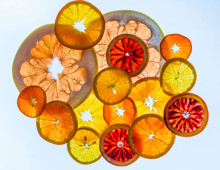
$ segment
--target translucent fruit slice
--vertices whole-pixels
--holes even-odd
[[[141,79],[134,84],[131,92],[129,96],[130,98],[134,100],[135,103],[137,108],[138,116],[149,113],[153,113],[163,116],[165,107],[167,102],[168,102],[171,97],[165,93],[164,92],[160,85],[160,81],[158,77],[150,77],[152,78],[147,78]]]
[[[77,120],[74,112],[71,107],[67,104],[63,102],[59,101],[55,101],[53,102],[47,103],[47,104],[43,112],[37,119],[36,123],[38,132],[42,138],[51,143],[59,145],[66,143],[74,136],[77,130]]]
[[[206,126],[208,122],[208,116],[209,118],[208,109],[206,105],[206,104],[202,98],[194,94],[190,93],[187,93],[179,95],[172,97],[169,102],[167,104],[165,109],[164,116],[165,122],[170,131],[176,134],[176,135],[188,137],[196,135],[203,131]]]
[[[192,64],[185,60],[186,59],[177,58],[173,58],[175,59],[171,59],[164,64],[161,70],[160,79],[162,88],[163,88],[166,93],[170,95],[174,95],[190,91],[193,87],[196,81],[196,76],[197,78],[196,72]]]
[[[127,125],[120,124],[116,124],[109,127],[103,133],[100,139],[100,150],[104,158],[110,163],[117,166],[126,166],[132,163],[138,159],[138,155],[135,154],[133,150],[132,150],[128,140],[128,132],[129,126]]]
[[[65,5],[60,11],[57,16],[55,23],[55,32],[58,39],[64,46],[75,49],[87,49],[92,47],[100,41],[104,32],[105,26],[105,21],[103,16],[99,10],[94,6],[88,2],[79,0],[75,0],[77,1],[72,1]]]
[[[123,34],[116,37],[111,41],[109,47],[108,45],[107,53],[106,58],[107,56],[107,62],[109,66],[113,66],[118,68],[122,68],[124,70],[129,73],[130,76],[135,76],[139,74],[145,67],[147,63],[148,59],[148,53],[146,47],[146,46],[142,40],[135,36],[130,34]]]
[[[166,36],[165,36],[161,42],[160,47],[162,57],[166,60],[168,60],[174,58],[182,58],[187,60],[191,53],[192,49],[192,45],[190,40],[186,37],[182,35],[178,34],[171,34]]]
[[[96,96],[102,103],[111,105],[119,103],[125,99],[129,94],[131,90],[132,86],[131,78],[130,77],[128,73],[121,69],[113,67],[109,67],[111,68],[107,68],[99,72],[95,78],[94,83],[94,92]]]
[[[164,155],[169,151],[173,144],[175,140],[175,134],[169,131],[169,130],[166,126],[161,116],[153,114],[148,114],[142,116],[138,118],[134,121],[129,129],[129,134],[128,138],[132,149],[136,154],[145,158],[152,159],[158,158]]]
[[[119,103],[115,105],[108,105],[104,104],[103,110],[103,114],[105,121],[109,124],[126,124],[130,125],[133,121],[135,118],[137,114],[136,108],[135,104],[133,100],[129,98],[126,98],[126,99]]]
[[[99,148],[99,134],[94,130],[90,128],[86,127],[82,127],[78,129],[76,135],[68,142],[67,147],[69,153],[72,158],[79,163],[84,164],[89,164],[93,163],[97,161],[101,158],[101,154]]]
[[[41,115],[46,104],[46,95],[43,89],[37,86],[31,86],[27,87],[23,90],[21,92],[18,97],[17,102],[18,107],[21,112],[25,115],[31,118],[35,118]]]

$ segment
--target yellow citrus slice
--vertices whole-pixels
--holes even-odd
[[[135,103],[137,108],[138,116],[149,113],[153,113],[163,116],[165,107],[167,102],[168,102],[171,97],[165,93],[164,92],[160,85],[160,81],[159,78],[155,77],[150,77],[152,78],[145,78],[138,81],[134,84],[131,92],[129,96],[129,97],[133,99]]]
[[[131,146],[131,147],[136,154],[145,158],[152,159],[158,158],[164,155],[169,151],[173,144],[175,140],[175,135],[171,132],[169,131],[164,122],[162,118],[158,115],[152,114],[147,114],[149,115],[144,115],[138,118],[134,121],[129,129],[128,139]]]
[[[94,83],[94,92],[96,96],[102,103],[107,104],[115,104],[119,103],[125,99],[129,94],[131,90],[132,86],[130,85],[132,84],[131,79],[128,73],[121,69],[120,68],[110,67],[111,68],[107,68],[99,72],[95,78]]]
[[[190,91],[193,87],[195,83],[196,79],[196,72],[192,64],[185,60],[185,59],[176,58],[168,60],[164,65],[163,65],[160,76],[161,85],[164,90],[167,94],[174,95]]]
[[[98,43],[101,39],[104,32],[105,26],[105,21],[103,16],[99,10],[94,6],[88,2],[80,0],[76,0],[78,1],[74,1],[70,2],[63,7],[58,14],[55,23],[55,33],[59,41],[65,46],[75,49],[87,49],[92,47]]]
[[[101,153],[99,149],[99,134],[94,130],[90,128],[86,127],[82,127],[80,128],[79,128],[75,136],[68,142],[67,147],[69,153],[72,158],[79,163],[84,164],[89,164],[93,163],[97,161],[101,158]]]

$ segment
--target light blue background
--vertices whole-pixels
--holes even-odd
[[[133,164],[123,169],[127,169],[180,170],[208,170],[220,170],[220,104],[219,100],[220,96],[220,65],[220,57],[219,53],[220,49],[220,0],[88,0],[104,13],[115,10],[124,9],[136,10],[144,13],[150,16],[159,24],[165,35],[172,33],[180,33],[190,38],[193,45],[193,49],[189,61],[195,66],[198,76],[196,84],[192,91],[204,98],[207,103],[210,114],[209,122],[205,130],[200,134],[194,137],[189,138],[177,137],[174,145],[170,152],[163,157],[155,160],[151,160],[140,158]],[[60,169],[69,170],[75,169],[79,170],[86,169],[97,170],[102,168],[109,169],[120,169],[108,163],[102,157],[98,162],[87,166],[78,164],[69,156],[65,145],[59,146],[53,145],[44,141],[38,134],[35,125],[35,119],[30,119],[22,115],[17,108],[16,100],[19,93],[14,84],[12,77],[12,62],[18,48],[25,38],[35,29],[45,24],[53,23],[58,12],[68,1],[64,0],[0,0],[0,56],[1,60],[0,73],[0,155],[0,170],[56,170]]]

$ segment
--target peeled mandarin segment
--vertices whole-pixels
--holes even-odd
[[[18,97],[17,102],[18,107],[21,112],[25,115],[31,118],[35,118],[41,115],[46,104],[46,95],[43,89],[37,86],[31,86],[27,87],[23,90],[21,92]]]
[[[144,115],[138,118],[134,121],[129,129],[129,134],[128,138],[132,148],[136,154],[145,158],[152,159],[158,158],[164,155],[169,151],[173,144],[175,140],[175,135],[171,132],[169,130],[166,126],[163,120],[160,116],[153,114],[147,114],[149,115]]]
[[[79,163],[84,164],[89,164],[93,163],[97,161],[101,158],[101,154],[99,148],[99,134],[94,130],[90,128],[86,127],[81,127],[83,128],[79,128],[75,136],[68,142],[67,147],[69,153],[72,158]]]
[[[168,61],[164,64],[162,68],[160,77],[161,85],[166,93],[170,95],[174,95],[190,91],[193,87],[195,83],[196,79],[196,72],[192,64],[185,60],[186,59],[175,58]]]
[[[81,1],[77,0],[79,1],[73,1],[67,4],[62,8],[57,16],[55,24],[55,32],[58,39],[62,44],[70,48],[77,49],[87,49],[92,47],[99,42],[104,32],[105,26],[105,22],[103,17],[101,13],[96,7],[89,3],[85,1]]]
[[[190,56],[192,49],[192,45],[190,40],[186,37],[179,34],[170,34],[170,35],[165,36],[161,43],[160,47],[162,56],[165,60],[168,60],[174,58],[179,58],[188,59],[189,55]]]
[[[58,101],[54,101],[54,102],[47,103],[47,104],[43,112],[40,117],[37,118],[37,128],[39,133],[42,138],[51,143],[60,145],[66,143],[75,135],[77,128],[77,120],[75,114],[72,109],[69,105],[63,102]]]

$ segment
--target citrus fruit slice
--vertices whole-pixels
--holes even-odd
[[[142,40],[135,36],[130,34],[123,34],[114,38],[110,43],[107,49],[107,61],[108,65],[112,67],[113,66],[118,68],[122,68],[124,70],[129,73],[130,76],[135,76],[139,74],[145,67],[148,60],[148,55],[147,51],[146,46]]]
[[[77,130],[77,120],[74,112],[71,107],[67,104],[63,102],[59,101],[52,101],[54,102],[49,102],[45,107],[43,112],[37,119],[36,123],[38,132],[42,138],[51,143],[59,145],[66,143],[74,136]]]
[[[160,46],[161,52],[162,57],[166,60],[168,60],[174,58],[182,58],[187,60],[191,53],[192,49],[192,45],[190,40],[186,37],[182,35],[178,34],[168,34],[170,35],[165,36],[161,42]]]
[[[173,144],[175,140],[175,134],[169,131],[169,130],[166,126],[161,116],[153,114],[148,114],[142,116],[138,118],[134,121],[129,129],[129,135],[128,137],[131,147],[136,154],[145,158],[152,159],[158,158],[164,155],[169,151]]]
[[[135,118],[137,114],[135,113],[137,113],[135,104],[133,100],[129,98],[126,98],[121,102],[115,105],[108,105],[104,104],[103,110],[103,114],[105,121],[109,124],[126,124],[130,125],[133,121]]]
[[[68,102],[71,106],[75,107],[79,105],[88,95],[92,91],[93,82],[97,72],[97,62],[95,52],[91,49],[82,51],[80,50],[73,50],[66,47],[59,43],[54,33],[54,25],[46,25],[37,29],[37,30],[30,34],[20,47],[15,57],[13,65],[13,75],[14,81],[19,91],[23,90],[27,86],[39,86],[46,92],[47,102],[58,100]]]
[[[76,108],[74,110],[76,114],[78,121],[78,127],[86,127],[84,126],[90,127],[94,129],[100,133],[102,133],[104,129],[107,125],[103,117],[103,103],[100,102],[96,97],[93,92],[92,92],[84,102]]]
[[[160,85],[160,81],[158,77],[149,77],[151,78],[147,78],[141,79],[134,84],[131,92],[129,96],[130,98],[134,100],[135,103],[137,108],[138,116],[142,116],[143,114],[152,113],[159,114],[157,115],[163,116],[165,107],[167,102],[168,102],[171,97],[165,93],[164,92]]]
[[[80,0],[75,0],[77,1],[72,1],[65,5],[60,11],[57,16],[55,23],[55,32],[58,39],[64,46],[75,49],[87,49],[92,47],[100,41],[104,32],[105,26],[105,21],[103,16],[99,10],[94,6],[88,2]]]
[[[165,122],[170,131],[180,136],[188,137],[196,135],[203,131],[206,126],[208,122],[208,116],[209,118],[208,109],[206,105],[206,104],[202,98],[194,94],[190,93],[184,93],[186,94],[182,94],[172,97],[169,101],[166,106],[165,110],[164,115]]]
[[[131,87],[132,83],[129,74],[123,70],[119,68],[111,67],[112,68],[107,68],[99,72],[95,78],[94,83],[94,92],[96,96],[102,103],[107,104],[115,104],[119,103],[125,99],[129,94],[131,90],[132,86]]]
[[[100,150],[104,158],[110,163],[117,166],[126,166],[132,163],[138,159],[138,155],[135,154],[133,150],[132,150],[128,140],[128,132],[129,126],[127,125],[120,124],[116,124],[107,128],[103,133],[100,139]]]
[[[84,164],[89,164],[93,163],[97,161],[101,158],[101,154],[99,148],[99,134],[94,130],[90,128],[86,127],[82,127],[78,129],[76,135],[68,142],[67,147],[69,153],[72,158],[79,163]]]
[[[193,87],[196,81],[196,76],[197,78],[196,72],[192,64],[185,60],[186,59],[177,58],[173,58],[175,59],[171,59],[164,64],[161,70],[160,79],[162,88],[163,88],[166,93],[170,95],[174,95],[190,91]]]
[[[17,102],[18,107],[21,112],[25,115],[31,118],[35,118],[39,116],[40,116],[46,104],[46,95],[43,89],[37,86],[30,86],[28,87],[27,87],[23,90],[21,92],[18,97]]]

